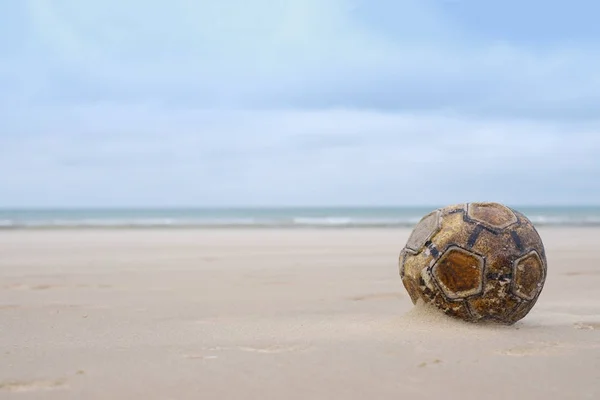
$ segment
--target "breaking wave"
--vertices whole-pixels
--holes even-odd
[[[124,218],[96,217],[82,218],[28,218],[3,216],[0,220],[0,229],[67,228],[150,228],[154,227],[173,228],[330,228],[402,227],[413,228],[423,214],[402,216],[379,216],[375,217],[335,215],[319,217],[301,216],[283,216],[271,217],[267,216],[234,218],[224,217],[206,218],[182,217],[148,218],[144,217]],[[537,226],[600,226],[600,215],[555,215],[531,214],[527,217]]]

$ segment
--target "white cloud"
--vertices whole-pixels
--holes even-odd
[[[53,109],[51,120],[40,117],[47,130],[18,136],[2,136],[0,168],[12,171],[0,178],[3,189],[2,204],[131,205],[360,204],[435,204],[488,198],[513,203],[600,202],[600,187],[593,182],[600,173],[600,126],[573,132],[569,126],[535,122],[467,119],[455,116],[347,111],[234,112],[189,110],[157,115],[154,109],[119,110],[107,108],[83,108],[77,111]],[[70,121],[79,121],[75,133],[64,130]],[[578,183],[583,177],[590,183],[585,189]],[[96,126],[85,122],[104,121],[102,125]],[[119,116],[127,113],[127,125]]]

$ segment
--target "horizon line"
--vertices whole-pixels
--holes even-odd
[[[366,204],[346,205],[304,205],[300,204],[296,205],[190,205],[167,205],[163,206],[159,205],[144,206],[140,205],[130,205],[104,206],[94,205],[86,206],[82,205],[74,206],[0,206],[0,211],[40,211],[107,210],[242,210],[265,209],[348,209],[365,208],[374,209],[397,208],[429,208],[436,209],[441,208],[455,204],[460,204],[473,203],[478,201],[472,201],[470,202],[463,202],[449,203],[445,205],[423,204],[408,204],[400,205],[384,204],[370,205]],[[547,204],[537,204],[533,203],[525,204],[520,204],[505,202],[496,202],[511,207],[549,207],[553,208],[570,207],[593,208],[600,207],[600,204],[571,204],[565,203]]]

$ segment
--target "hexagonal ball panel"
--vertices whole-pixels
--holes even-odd
[[[513,284],[512,289],[515,295],[527,300],[532,300],[538,295],[541,290],[543,282],[545,278],[545,273],[541,259],[536,251],[532,251],[513,262]]]
[[[480,256],[457,246],[450,246],[444,253],[433,267],[432,272],[441,289],[447,298],[453,300],[463,298],[481,293],[483,289],[483,279],[484,259]]]
[[[496,203],[469,203],[467,209],[467,214],[469,218],[493,229],[502,230],[518,222],[516,215],[506,206]]]
[[[426,242],[432,238],[434,234],[438,232],[440,228],[439,217],[440,212],[437,210],[422,218],[421,220],[414,229],[409,238],[406,244],[406,248],[416,253],[420,252]]]

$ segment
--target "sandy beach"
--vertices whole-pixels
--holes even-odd
[[[548,256],[548,278],[538,303],[527,317],[511,327],[465,324],[412,305],[398,275],[397,257],[410,233],[409,229],[122,229],[7,230],[0,232],[0,399],[322,399],[600,399],[600,228],[540,228]]]

